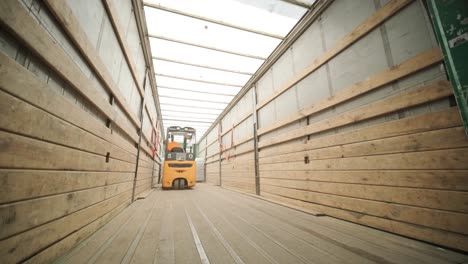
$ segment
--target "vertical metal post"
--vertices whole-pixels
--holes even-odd
[[[164,139],[163,137],[165,134],[163,130],[162,129],[162,114],[159,118],[158,124],[157,128],[158,128],[160,135],[160,139],[161,137],[163,140],[161,143],[161,139],[158,142],[158,150],[160,150],[164,148],[164,153],[167,153],[166,146],[167,148],[167,144],[165,144],[165,143],[167,139]],[[162,161],[161,156],[159,156],[159,160],[158,167],[159,165],[158,178],[158,184],[161,184],[161,180],[163,172],[162,172],[164,164],[163,159]],[[161,145],[162,142],[162,147]]]
[[[256,108],[257,102],[256,87],[255,85],[251,87],[252,91],[253,111],[253,124],[254,144],[254,156],[255,176],[255,180],[256,194],[260,196],[260,175],[258,157],[258,136],[257,132],[258,126],[257,112]]]
[[[153,159],[152,166],[152,171],[151,184],[151,188],[154,188],[154,167],[155,167],[154,163],[155,163]]]
[[[162,166],[159,162],[158,167],[159,165],[158,180],[158,184],[161,184],[162,168]]]
[[[137,177],[138,173],[139,159],[141,148],[142,131],[143,123],[143,113],[145,106],[146,101],[145,98],[145,94],[144,94],[142,99],[142,103],[139,110],[140,116],[140,127],[138,130],[139,137],[138,142],[137,148],[136,165],[134,178],[132,192],[132,203],[135,199],[135,193]],[[145,74],[145,78],[143,84],[143,89],[145,92],[145,88],[147,79],[147,74],[146,74]],[[147,67],[146,72],[147,73],[148,68]]]
[[[207,138],[209,137],[205,137],[205,148],[204,152],[205,150],[204,161],[204,178],[203,182],[206,182],[206,169],[207,165],[206,164],[207,156],[208,142]]]
[[[222,186],[222,165],[221,167],[222,159],[222,135],[223,131],[222,126],[222,120],[220,120],[219,122],[220,130],[219,128],[218,133],[220,133],[219,138],[220,142],[219,151],[219,186]]]
[[[144,97],[143,100],[140,111],[141,116],[140,117],[140,127],[138,130],[139,137],[137,149],[136,164],[135,174],[134,179],[132,194],[132,203],[134,200],[136,186],[137,176],[138,174],[139,158],[141,150],[141,142],[142,136],[143,118],[143,112],[145,101]]]

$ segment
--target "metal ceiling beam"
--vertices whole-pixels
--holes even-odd
[[[207,131],[205,130],[209,127],[205,126],[200,126],[196,124],[183,123],[183,124],[175,122],[173,123],[167,123],[164,125],[168,127],[173,126],[180,126],[182,127],[187,126],[197,129],[195,130]]]
[[[199,122],[197,121],[204,122],[208,122],[211,124],[216,119],[206,119],[193,116],[188,116],[188,115],[184,117],[180,116],[164,115],[164,119],[165,118],[168,120],[177,120],[181,119],[186,121],[190,121]]]
[[[158,88],[161,88],[174,90],[190,92],[198,93],[209,94],[217,95],[228,96],[234,96],[237,94],[234,94],[218,93],[212,92],[198,91],[186,89],[181,88],[177,88],[173,87],[165,86],[158,85]]]
[[[189,126],[194,128],[198,130],[200,130],[207,131],[205,130],[209,127],[207,125],[203,126],[205,125],[200,126],[199,124],[194,124],[183,122],[167,122],[164,124],[168,127],[173,126]]]
[[[148,3],[144,3],[144,5],[149,7],[176,14],[208,22],[224,26],[229,27],[248,32],[273,38],[280,39],[281,41],[284,37],[279,35],[270,33],[263,31],[257,30],[236,25],[219,20],[217,20],[209,18],[194,14],[186,13],[186,12],[159,5]],[[296,2],[298,1],[293,1]]]
[[[206,128],[210,126],[211,123],[207,124],[208,123],[199,123],[195,121],[179,120],[174,120],[162,119],[165,124],[177,125],[178,124],[183,123],[188,124],[192,124],[194,126],[202,128]]]
[[[171,78],[185,80],[199,82],[204,83],[221,85],[226,86],[239,87],[239,88],[244,86],[241,85],[231,84],[215,82],[211,81],[206,81],[194,79],[182,77],[180,76],[169,75],[165,74],[155,73],[156,76],[166,77]]]
[[[206,131],[210,124],[204,124],[188,123],[184,121],[185,122],[170,121],[166,121],[165,124],[167,126],[190,126],[198,129],[199,130],[204,130]]]
[[[159,98],[164,98],[177,99],[193,101],[202,102],[213,103],[224,104],[226,105],[230,102],[223,102],[207,100],[196,99],[190,98],[186,98],[174,96],[159,95]]]
[[[203,107],[195,106],[179,104],[168,104],[160,102],[160,105],[176,106],[187,107],[201,109],[205,109],[218,110],[222,110],[225,108],[219,108]]]
[[[194,112],[192,108],[191,110],[193,111],[187,111],[171,110],[161,109],[162,113],[163,111],[166,112],[181,113],[188,113],[196,115],[197,114],[207,115],[211,115],[215,116],[215,119],[219,114],[208,113],[204,112]],[[169,113],[165,113],[167,114]]]
[[[152,34],[148,34],[148,37],[178,43],[186,45],[194,46],[195,47],[202,48],[219,52],[221,52],[234,55],[246,57],[255,59],[264,60],[267,58],[259,56],[249,54],[241,53],[233,51],[222,49],[194,43],[181,40],[177,39],[170,38],[158,35]]]
[[[212,118],[216,118],[218,115],[219,114],[205,113],[199,113],[191,111],[180,111],[174,110],[176,111],[168,110],[161,109],[162,112],[178,113],[188,113],[192,115],[198,115],[196,114],[207,115],[211,115],[215,116]],[[164,114],[164,113],[161,114],[165,115]],[[166,113],[168,114],[170,113]]]
[[[165,108],[161,110],[167,111],[171,111],[190,112],[208,114],[212,114],[219,115],[221,112],[221,110],[208,109],[204,110],[202,109],[198,109],[192,108],[188,106],[178,106],[176,107],[168,105],[169,106],[163,107]]]
[[[205,128],[200,128],[188,125],[186,126],[191,127],[195,129],[197,134],[198,135],[203,134],[207,131],[206,130]],[[173,124],[169,125],[165,125],[168,127],[173,126],[180,126],[180,124]]]
[[[158,60],[185,65],[193,66],[196,67],[209,69],[214,70],[227,72],[232,73],[247,75],[253,75],[253,73],[244,72],[240,71],[231,70],[223,68],[214,67],[206,65],[192,63],[175,60],[161,57],[153,56],[153,59]]]
[[[191,115],[179,116],[174,116],[169,113],[163,116],[167,120],[178,119],[182,119],[188,121],[194,121],[199,122],[197,121],[204,122],[208,122],[212,123],[215,119],[216,118],[210,118],[196,117]]]
[[[182,122],[186,122],[201,123],[210,124],[213,122],[211,121],[202,121],[192,120],[180,119],[176,119],[164,118],[163,116],[163,120],[171,121]]]
[[[192,127],[199,131],[202,130],[206,131],[206,128],[207,130],[209,124],[204,124],[200,126],[200,124],[193,123],[181,122],[167,123],[167,122],[165,123],[166,127],[173,126],[180,126],[182,127],[187,126]]]
[[[289,3],[295,5],[303,7],[308,9],[309,7],[310,9],[311,5],[305,2],[298,0],[279,0],[281,1]]]

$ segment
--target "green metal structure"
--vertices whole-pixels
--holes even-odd
[[[436,36],[442,50],[446,67],[453,89],[456,101],[464,124],[465,132],[468,136],[468,0],[427,0],[427,4]]]

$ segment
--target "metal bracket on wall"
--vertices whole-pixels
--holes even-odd
[[[142,130],[143,126],[144,117],[143,113],[145,106],[146,102],[146,98],[144,96],[143,99],[141,103],[139,111],[140,116],[140,126],[138,129],[139,133],[138,134],[139,136],[137,148],[136,163],[134,179],[132,191],[132,202],[135,201],[135,197],[136,183],[137,179],[139,162],[141,149],[141,141],[143,134]],[[147,78],[146,79],[147,74],[145,72],[145,77],[143,83],[143,87],[145,87],[146,86]]]
[[[219,141],[220,139],[219,145],[220,143],[219,150],[219,186],[222,186],[222,157],[223,151],[221,145],[222,147],[222,136],[219,136]],[[222,122],[219,122],[219,135],[222,135]]]
[[[160,164],[158,164],[159,168],[158,177],[158,184],[161,184],[162,168],[162,165]]]
[[[205,145],[204,152],[205,152],[204,157],[204,178],[203,182],[206,182],[206,171],[207,163],[206,165],[207,159],[206,160],[207,155],[208,143],[207,138],[206,136],[203,140],[205,141]]]
[[[260,196],[260,175],[258,157],[258,136],[257,132],[258,126],[257,111],[256,107],[257,103],[256,88],[255,84],[251,89],[252,89],[253,114],[253,123],[254,143],[254,156],[255,176],[255,180],[256,194]]]
[[[443,53],[445,64],[455,97],[464,125],[466,135],[468,136],[468,62],[467,58],[468,54],[468,1],[464,0],[441,1],[437,0],[427,0],[427,4],[434,30],[438,41]]]
[[[139,137],[138,141],[137,150],[136,163],[134,180],[133,184],[132,195],[132,203],[135,199],[135,195],[136,183],[137,179],[139,162],[141,149],[141,144],[142,134],[144,133],[139,133]],[[145,103],[143,100],[143,104],[140,106],[142,106],[140,110],[141,114],[140,121],[141,126],[139,130],[140,132],[142,131],[141,129],[143,126],[143,120],[144,122],[143,115],[144,102]]]

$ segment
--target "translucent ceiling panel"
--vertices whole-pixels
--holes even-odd
[[[174,126],[187,127],[191,127],[195,129],[196,129],[198,137],[196,138],[200,139],[204,132],[205,131],[210,127],[200,127],[195,123],[181,123],[169,124],[169,123],[163,127],[167,128],[166,127]]]
[[[204,92],[208,93],[212,93],[226,95],[235,95],[239,92],[241,88],[237,87],[227,86],[212,84],[204,83],[193,81],[183,80],[169,77],[157,76],[156,80],[157,80],[158,87],[170,88],[174,88],[186,90]]]
[[[154,65],[156,74],[161,74],[173,76],[180,76],[180,77],[204,81],[224,83],[242,86],[249,80],[250,76],[241,74],[227,72],[209,69],[187,65],[175,63],[159,60],[153,60]]]
[[[145,8],[145,13],[158,91],[164,126],[178,125],[196,127],[200,137],[264,62],[271,53],[305,13],[306,8],[279,0],[176,0],[146,0],[157,6]],[[316,0],[296,0],[306,6],[312,3]]]
[[[191,116],[185,116],[183,117],[175,115],[167,115],[163,118],[166,118],[166,120],[179,120],[196,121],[209,122],[210,124],[214,122],[213,121],[217,120],[215,119],[217,118],[202,118],[200,117],[195,115]]]
[[[259,68],[263,62],[263,60],[235,55],[187,45],[159,39],[150,38],[150,44],[153,56],[160,57],[197,64],[201,64],[208,65],[213,67],[230,69],[231,70],[254,73]]]
[[[163,104],[169,104],[183,106],[196,107],[200,108],[215,109],[221,110],[224,109],[227,104],[223,103],[200,102],[196,101],[183,99],[173,98],[169,98],[161,97],[160,99],[160,103]]]
[[[163,121],[164,127],[166,128],[172,126],[188,127],[192,127],[198,130],[206,130],[208,127],[209,129],[210,124],[203,124],[203,125],[197,122],[191,122],[187,121],[181,122],[175,122],[164,120]]]
[[[187,126],[200,129],[205,129],[211,126],[211,124],[208,124],[191,121],[174,121],[162,119],[165,127],[172,126],[179,126],[183,127]]]
[[[200,93],[184,91],[177,90],[158,87],[158,93],[160,97],[177,97],[183,99],[205,100],[218,102],[229,103],[233,97],[231,96],[217,95]]]
[[[164,118],[163,121],[164,123],[174,125],[174,124],[176,125],[180,123],[183,124],[191,123],[193,126],[203,127],[207,127],[211,126],[211,123],[213,122],[205,121],[192,120],[178,119]]]
[[[163,118],[168,121],[190,121],[203,123],[207,124],[211,124],[215,119],[206,119],[195,117],[189,116],[191,117],[179,117],[167,115]]]
[[[183,117],[177,116],[168,115],[164,116],[165,120],[176,121],[182,121],[180,120],[187,121],[193,121],[205,123],[211,124],[214,120],[215,122],[215,118],[208,119],[206,118],[202,118],[194,116],[187,116]]]
[[[144,7],[148,25],[148,33],[173,39],[181,40],[202,45],[258,56],[266,58],[276,46],[280,43],[280,39],[273,38],[224,26],[160,10],[148,7]],[[161,25],[171,25],[169,26],[159,26]]]
[[[178,112],[187,114],[185,115],[189,117],[191,113],[196,113],[213,114],[218,115],[220,114],[222,110],[213,109],[209,109],[195,108],[187,106],[179,106],[169,105],[161,103],[161,110],[164,112]]]
[[[181,117],[188,116],[197,118],[212,119],[216,119],[218,115],[216,114],[197,113],[191,112],[192,113],[188,113],[173,111],[167,111],[163,110],[162,113],[164,116],[169,115],[167,116]]]
[[[176,1],[172,0],[148,0],[144,2],[157,4],[201,16],[223,21],[228,23],[275,34],[285,36],[306,11],[307,9],[278,0],[259,0],[255,1],[247,0],[230,1],[208,0],[180,0]],[[310,3],[316,0],[303,0],[303,2]]]

